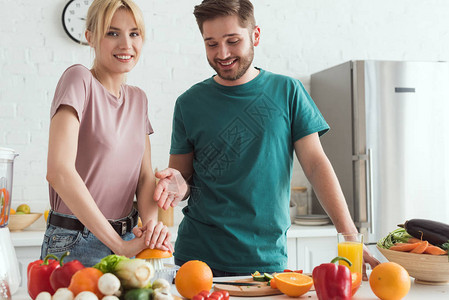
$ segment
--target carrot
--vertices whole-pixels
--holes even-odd
[[[426,241],[424,241],[420,243],[416,243],[418,244],[418,246],[409,252],[414,253],[420,254],[425,252],[424,251],[428,248],[429,243]]]
[[[439,247],[432,245],[429,244],[424,253],[428,254],[437,255],[446,255],[447,253],[447,251],[442,249]]]
[[[411,237],[413,238],[409,238],[407,242],[410,243],[419,243],[423,241],[417,238]]]
[[[389,248],[389,250],[393,250],[397,251],[408,252],[414,249],[419,246],[419,243],[397,243],[395,244]]]

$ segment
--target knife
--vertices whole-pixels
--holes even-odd
[[[247,286],[262,285],[259,283],[243,282],[215,282],[215,281],[212,283],[217,284],[231,285],[240,286]]]

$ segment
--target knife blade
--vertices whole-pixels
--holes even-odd
[[[215,281],[212,283],[217,284],[231,285],[240,286],[247,286],[262,285],[259,283],[243,282],[215,282]]]

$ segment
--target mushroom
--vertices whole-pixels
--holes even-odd
[[[52,298],[51,294],[49,292],[43,291],[45,292],[41,292],[36,296],[35,300],[51,300]]]
[[[72,291],[71,291],[67,288],[59,288],[55,293],[52,298],[52,300],[72,300],[74,299],[74,295]]]
[[[77,295],[74,300],[98,300],[98,297],[93,293],[89,291],[84,291],[77,294]]]
[[[105,273],[99,278],[98,283],[98,288],[102,294],[107,295],[115,295],[119,290],[121,285],[120,281],[118,277],[111,273]]]

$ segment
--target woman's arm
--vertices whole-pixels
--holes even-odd
[[[155,188],[155,176],[152,168],[151,159],[151,146],[148,135],[145,135],[145,150],[141,165],[141,169],[136,194],[139,213],[142,221],[143,227],[136,230],[134,230],[135,235],[139,237],[145,232],[145,244],[151,248],[155,247],[164,250],[169,250],[173,252],[173,247],[170,242],[170,234],[166,226],[162,222],[158,222],[158,209],[157,202],[153,201],[153,196]]]
[[[78,137],[80,125],[75,111],[71,106],[62,105],[51,120],[50,128],[47,169],[47,180],[53,188],[76,217],[101,241],[116,254],[130,256],[135,256],[144,246],[144,239],[135,239],[129,242],[123,241],[103,215],[90,194],[85,184],[75,168],[75,162],[77,153]]]

